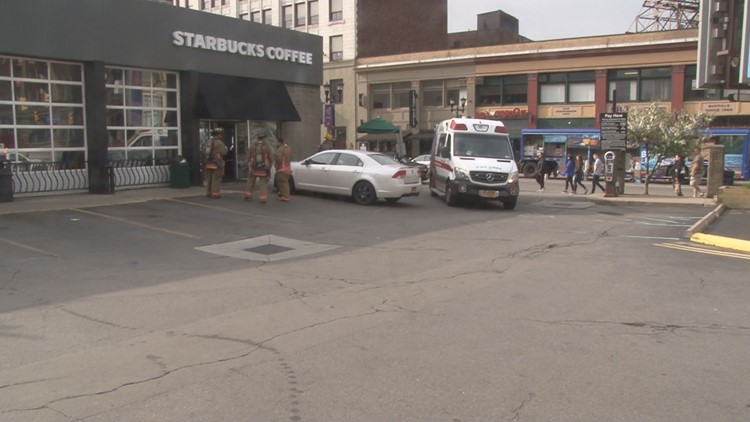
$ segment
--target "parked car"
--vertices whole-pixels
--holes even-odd
[[[302,161],[291,163],[293,173],[289,183],[294,192],[307,191],[349,196],[358,204],[370,205],[378,199],[384,199],[389,202],[395,202],[406,196],[419,196],[421,183],[417,168],[412,166],[407,166],[384,154],[375,152],[348,150],[326,150],[315,154]]]
[[[421,181],[425,181],[429,179],[428,173],[429,175],[429,164],[426,165],[422,163],[417,162],[416,160],[403,157],[397,157],[396,160],[402,164],[408,166],[417,168]]]

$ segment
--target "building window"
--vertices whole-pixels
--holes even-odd
[[[263,18],[262,23],[266,24],[271,25],[273,24],[272,15],[272,9],[264,9],[263,12]]]
[[[339,21],[343,20],[343,0],[330,0],[330,12],[329,21]]]
[[[106,67],[105,101],[106,99],[109,160],[139,160],[144,165],[163,164],[173,160],[180,152],[179,121],[178,77],[177,73],[114,67]]]
[[[685,96],[684,100],[689,101],[710,100],[721,99],[721,90],[712,88],[706,89],[696,89],[697,71],[697,65],[687,65],[685,68],[685,83],[684,88]]]
[[[393,108],[409,108],[409,92],[411,89],[411,82],[401,82],[399,83],[395,83],[392,85],[393,93]]]
[[[298,27],[305,26],[307,22],[306,15],[306,3],[296,3],[295,6],[295,26]]]
[[[443,91],[443,80],[431,81],[422,81],[422,104],[426,107],[444,107],[443,98],[444,98]]]
[[[390,109],[390,84],[377,84],[372,86],[372,105],[373,109]]]
[[[249,14],[247,13],[240,13],[239,16],[240,19],[243,20],[249,20]]]
[[[210,9],[210,0],[199,0],[200,2],[200,9],[202,10],[206,10]]]
[[[527,104],[527,93],[528,79],[526,75],[511,75],[505,76],[485,77],[482,84],[477,86],[477,99],[479,105],[506,105]]]
[[[336,36],[330,36],[330,61],[343,61],[343,35],[338,35]]]
[[[293,28],[294,22],[293,9],[291,5],[286,5],[288,6],[283,6],[282,10],[283,16],[283,27],[286,28]]]
[[[260,11],[255,11],[251,13],[251,21],[258,23],[262,23],[262,16]]]
[[[583,72],[557,73],[539,75],[540,92],[540,103],[544,104],[557,103],[577,103],[594,102],[595,88],[595,71],[585,71]]]
[[[671,100],[671,67],[662,67],[664,68],[630,69],[610,70],[608,73],[608,101],[627,102],[637,102],[666,101]],[[613,96],[616,90],[616,98]]]
[[[343,92],[344,86],[343,79],[331,79],[330,82],[330,97],[332,102],[337,104],[343,102]]]
[[[10,161],[24,161],[33,160],[62,162],[66,168],[81,168],[85,167],[86,143],[84,127],[83,68],[78,64],[15,58],[0,56],[0,140],[8,150]]]
[[[318,0],[312,0],[308,2],[308,17],[309,15],[308,21],[309,25],[318,25],[319,21]]]

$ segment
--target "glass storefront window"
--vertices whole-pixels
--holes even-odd
[[[67,64],[63,63],[54,63],[54,62],[50,64],[51,75],[50,79],[58,81],[72,81],[81,82],[81,76],[80,67],[76,65]]]
[[[84,148],[84,129],[53,129],[54,148]]]
[[[660,67],[660,68],[626,69],[612,70],[608,72],[608,101],[628,102],[641,101],[645,102],[656,101],[667,101],[671,99],[671,87],[672,71],[671,67]],[[616,90],[616,98],[613,97]]]
[[[10,67],[11,60],[10,58],[6,58],[0,57],[0,76],[10,77],[10,73],[11,65]]]
[[[579,72],[539,74],[540,94],[540,103],[544,104],[594,102],[595,92],[595,73],[592,71]]]
[[[41,79],[45,80],[48,79],[48,62],[22,59],[15,59],[13,62],[13,75],[15,78],[32,79]]]
[[[8,80],[2,81],[4,80],[0,80],[0,101],[12,101],[12,91],[11,82]]]
[[[54,103],[70,103],[81,104],[83,100],[82,86],[73,85],[53,84],[51,86],[51,101]]]
[[[477,85],[477,97],[479,105],[502,105],[527,104],[527,75],[523,75],[495,76],[483,77],[483,83]]]
[[[118,68],[107,68],[107,107],[109,156],[111,160],[143,160],[145,165],[164,164],[158,160],[175,158],[180,153],[178,79],[177,74],[172,72]]]

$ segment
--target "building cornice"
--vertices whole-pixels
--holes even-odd
[[[641,52],[674,50],[697,47],[698,36],[697,30],[668,31],[657,33],[642,33],[534,42],[517,44],[489,46],[446,50],[389,56],[383,56],[356,60],[355,67],[356,71],[379,70],[397,67],[415,67],[429,65],[471,63],[488,63],[532,56],[540,60],[569,55],[600,54],[605,51],[609,54],[619,54],[637,51]]]

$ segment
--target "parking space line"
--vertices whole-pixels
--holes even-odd
[[[663,247],[673,249],[719,256],[742,259],[750,260],[750,255],[732,252],[724,251],[720,251],[681,244],[669,243],[665,243],[661,244],[655,244],[655,246]]]
[[[216,206],[187,201],[171,198],[164,199],[173,202],[195,206],[210,209],[218,210],[222,211],[246,216],[250,216],[256,218],[262,218],[272,220],[279,222],[287,223],[300,224],[301,221],[275,217],[234,210]]]
[[[61,256],[35,247],[14,241],[6,239],[0,237],[0,241],[17,247],[35,252],[45,255],[59,258]]]
[[[112,216],[91,211],[82,209],[71,208],[71,210],[81,213],[109,219],[124,223],[133,225],[145,228],[152,230],[189,238],[194,239],[199,239],[201,237],[190,234],[182,232],[167,229],[147,224],[134,221],[119,217]]]

